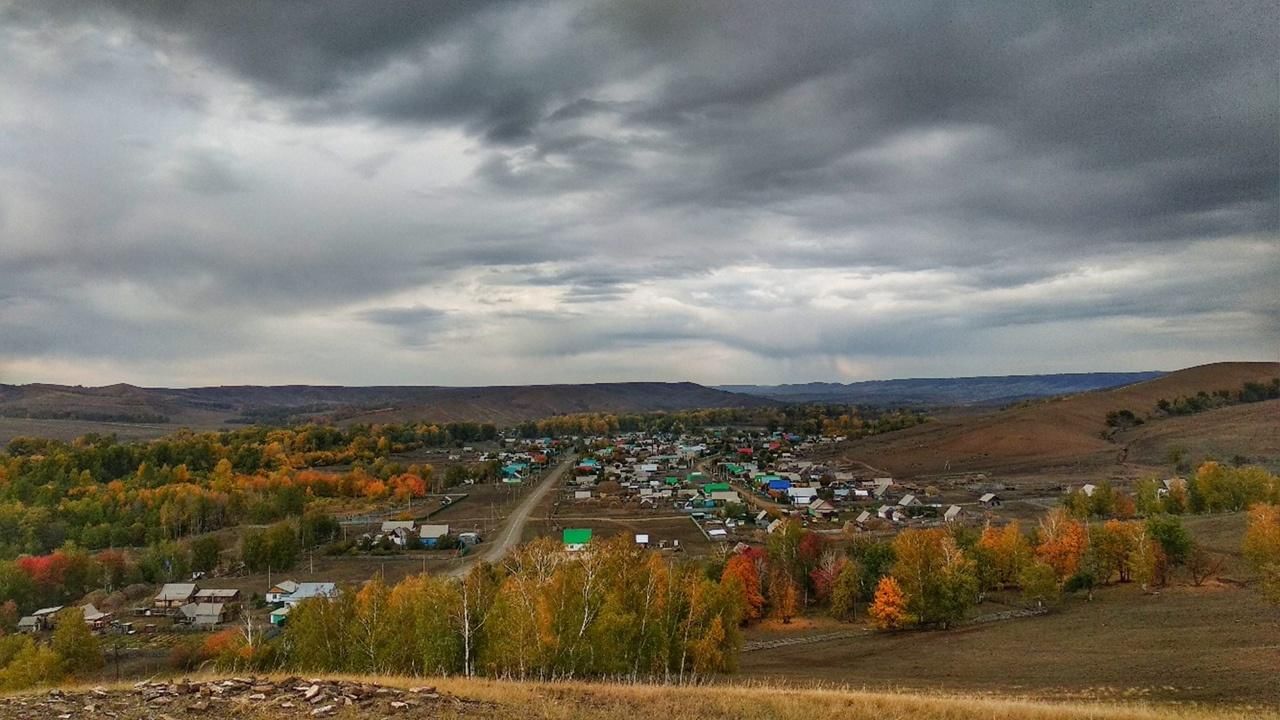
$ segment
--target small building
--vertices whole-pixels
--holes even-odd
[[[19,618],[18,627],[20,632],[32,633],[52,630],[56,623],[56,615],[63,610],[63,606],[52,606],[37,610],[30,615]]]
[[[153,603],[153,608],[167,611],[177,610],[192,601],[197,590],[196,584],[187,583],[167,583],[162,586],[159,592],[155,597]]]
[[[269,622],[276,627],[280,627],[284,625],[291,608],[286,606],[275,609],[269,614]]]
[[[385,534],[391,534],[400,529],[412,531],[415,523],[411,520],[393,520],[389,521],[384,521],[381,525],[380,531]]]
[[[993,493],[984,493],[979,499],[980,504],[985,507],[992,508],[1000,507],[1002,505],[1002,501],[1000,497]]]
[[[418,529],[418,535],[419,541],[424,548],[435,548],[440,546],[445,538],[449,535],[450,529],[448,524],[423,524]]]
[[[285,580],[273,586],[265,595],[265,601],[269,604],[275,604],[282,603],[298,589],[298,583],[291,580]]]
[[[737,492],[732,490],[716,491],[709,494],[709,499],[718,504],[740,503],[741,499]]]
[[[591,498],[592,494],[590,490],[574,490],[574,500],[587,500]]]
[[[197,603],[214,603],[231,604],[238,603],[241,599],[241,592],[237,589],[223,589],[208,588],[204,589],[199,589],[195,594],[193,600]]]
[[[825,518],[836,515],[838,511],[833,504],[823,499],[819,498],[812,501],[808,507],[808,512],[812,517],[819,518]]]
[[[581,528],[567,528],[563,530],[562,539],[565,549],[571,552],[578,552],[587,548],[591,541],[592,537],[592,530]]]
[[[899,507],[905,508],[921,506],[923,503],[913,494],[910,493],[903,496],[897,503]]]
[[[780,519],[775,519],[771,522],[770,522],[766,528],[767,533],[771,534],[781,527],[783,525],[783,521]]]
[[[1097,486],[1092,484],[1086,484],[1081,487],[1081,491],[1083,492],[1086,497],[1092,497],[1097,490]]]
[[[338,590],[336,584],[331,582],[304,582],[298,584],[297,589],[283,600],[286,605],[292,607],[305,600],[316,598],[332,598],[338,596]]]
[[[84,621],[92,630],[97,631],[102,630],[109,626],[111,621],[114,617],[113,613],[100,611],[96,606],[91,603],[81,607]]]
[[[855,523],[860,526],[865,526],[873,517],[870,511],[864,510],[859,513],[855,520]]]
[[[221,603],[187,603],[180,608],[180,620],[198,627],[213,627],[226,621],[226,606]]]
[[[712,528],[707,531],[708,538],[714,541],[728,541],[728,534],[726,529],[722,528]]]
[[[949,523],[958,521],[961,517],[963,512],[961,507],[958,505],[951,505],[945,512],[943,516],[944,521]]]
[[[648,547],[650,543],[650,538],[649,534],[643,533],[637,533],[634,538],[635,540],[635,544],[641,547]]]

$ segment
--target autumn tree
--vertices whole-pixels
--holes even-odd
[[[951,534],[941,529],[920,530],[910,529],[898,534],[893,543],[896,559],[891,572],[905,596],[910,614],[918,623],[947,626],[962,618],[977,599],[978,587],[974,562],[964,554]]]
[[[1265,595],[1274,602],[1280,603],[1280,504],[1257,504],[1249,512],[1247,529],[1242,548],[1245,559],[1262,578],[1262,588]]]
[[[749,622],[761,618],[765,601],[761,588],[760,567],[764,560],[757,550],[749,549],[743,552],[734,554],[726,563],[721,576],[722,585],[736,579],[738,584],[734,586],[741,595],[745,621]]]
[[[1074,519],[1062,508],[1057,508],[1048,512],[1039,525],[1039,544],[1036,548],[1036,556],[1053,568],[1060,581],[1064,581],[1076,573],[1087,546],[1088,535],[1084,524]]]
[[[1060,585],[1055,570],[1049,565],[1041,560],[1026,565],[1019,575],[1019,584],[1022,589],[1023,598],[1030,602],[1034,602],[1039,608],[1058,599],[1060,591]]]
[[[830,608],[832,617],[845,622],[852,621],[856,616],[857,601],[861,595],[861,570],[854,561],[847,561],[842,566],[833,583],[830,596]]]
[[[89,672],[102,667],[104,660],[99,642],[85,623],[81,608],[68,608],[59,614],[58,620],[51,642],[51,648],[61,660],[63,672],[72,675],[77,675]]]
[[[908,609],[907,602],[901,587],[895,578],[891,576],[885,576],[878,582],[873,601],[869,609],[869,613],[876,627],[883,630],[897,629],[902,628],[914,623],[914,619]]]
[[[1032,558],[1032,549],[1018,522],[1014,521],[1000,528],[987,524],[974,548],[979,580],[984,589],[1009,586],[1017,583],[1020,573]]]

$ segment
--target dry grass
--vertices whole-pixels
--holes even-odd
[[[754,683],[685,686],[574,682],[522,682],[458,678],[412,678],[377,676],[341,676],[349,680],[405,688],[432,685],[447,694],[474,702],[441,712],[440,717],[569,720],[584,718],[626,718],[630,720],[670,720],[689,717],[712,718],[799,720],[1003,720],[1280,720],[1280,710],[1255,707],[1225,708],[1127,703],[1051,702],[974,695],[871,692],[845,688],[796,688]],[[363,717],[348,710],[335,716],[342,718]],[[255,710],[249,710],[242,716],[253,719]]]

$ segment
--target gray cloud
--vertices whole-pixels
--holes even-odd
[[[768,382],[980,370],[987,354],[991,372],[1167,367],[1223,356],[1275,354],[1280,298],[1273,279],[1280,266],[1280,132],[1274,2],[1146,3],[1094,6],[732,2],[356,2],[21,1],[0,11],[0,360],[30,377],[48,357],[87,380],[123,379],[196,383],[276,379],[290,367],[260,359],[302,352],[315,364],[310,376],[333,382],[410,382],[432,367],[431,382],[623,379],[634,376]],[[1063,364],[1073,336],[1098,349]],[[459,346],[476,359],[461,368],[447,354]],[[217,371],[194,360],[222,356]]]

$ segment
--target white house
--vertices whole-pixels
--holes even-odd
[[[337,584],[330,582],[304,582],[298,584],[297,589],[283,600],[286,605],[292,607],[307,599],[316,598],[329,598],[336,597],[338,593]]]
[[[788,488],[787,493],[793,504],[806,506],[817,497],[817,488],[793,487]]]
[[[291,580],[285,580],[275,585],[265,593],[265,601],[269,604],[274,604],[283,603],[287,597],[294,593],[298,588],[298,583]]]

